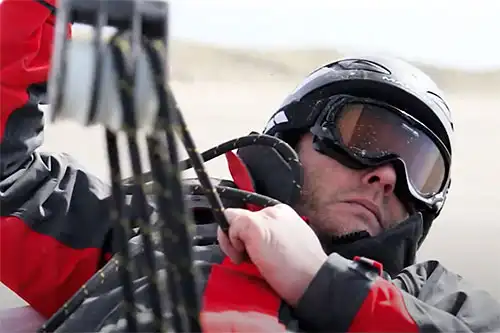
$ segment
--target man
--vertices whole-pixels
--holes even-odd
[[[298,185],[275,150],[251,147],[227,156],[236,186],[274,197],[287,204],[250,212],[241,205],[225,202],[227,214],[230,225],[228,237],[218,231],[219,244],[206,244],[195,247],[196,265],[199,269],[203,308],[201,319],[205,331],[281,331],[285,329],[307,331],[489,332],[500,330],[500,305],[485,292],[473,287],[434,261],[414,265],[415,253],[443,205],[449,187],[453,129],[448,108],[432,81],[415,68],[398,61],[369,58],[339,60],[314,72],[287,99],[265,129],[266,134],[277,136],[296,148],[303,166],[304,175],[302,193],[298,201],[292,194],[292,186]],[[47,78],[54,19],[49,9],[55,2],[5,0],[0,4],[1,40],[2,153],[1,164],[1,280],[48,318],[110,257],[112,235],[110,223],[101,217],[106,216],[108,187],[87,173],[66,155],[45,155],[34,151],[41,143],[42,115],[37,108],[40,89]],[[59,328],[58,332],[125,331],[119,277],[111,274],[100,287],[90,291],[90,298]],[[149,309],[137,304],[142,331],[152,331]],[[146,298],[144,278],[136,276],[135,293],[141,303]],[[211,220],[195,214],[203,230],[208,233]],[[243,252],[252,260],[259,272],[250,271]],[[140,266],[143,262],[143,253],[133,258]],[[194,202],[198,212],[204,205]],[[18,265],[18,255],[26,259]],[[138,245],[135,237],[130,246]]]

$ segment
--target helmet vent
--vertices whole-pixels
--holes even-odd
[[[383,66],[379,64],[369,60],[361,59],[345,59],[347,60],[342,60],[331,65],[331,67],[339,67],[345,70],[362,70],[374,72],[387,75],[391,74],[390,70]]]

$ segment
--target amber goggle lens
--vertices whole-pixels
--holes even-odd
[[[444,182],[446,174],[446,163],[440,149],[426,133],[412,125],[403,117],[399,116],[396,112],[376,105],[374,104],[346,104],[336,116],[336,128],[342,142],[354,155],[361,158],[380,157],[389,154],[396,154],[404,161],[408,178],[416,191],[425,196],[438,193]]]

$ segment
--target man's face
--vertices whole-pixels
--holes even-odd
[[[391,165],[384,165],[376,168],[360,170],[351,169],[344,166],[335,160],[316,151],[313,147],[311,134],[307,134],[299,142],[298,151],[304,170],[304,184],[302,201],[297,210],[309,218],[312,227],[319,232],[337,236],[365,230],[371,235],[375,235],[407,218],[408,212],[394,193],[396,181],[396,173]]]

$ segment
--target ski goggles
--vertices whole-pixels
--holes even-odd
[[[396,171],[404,172],[409,190],[413,196],[427,203],[434,202],[433,198],[444,189],[448,181],[448,175],[450,167],[450,154],[442,141],[423,124],[407,113],[390,105],[373,100],[350,97],[336,97],[327,103],[311,132],[319,138],[318,150],[328,156],[338,159],[338,148],[360,167],[373,167],[393,161]]]

